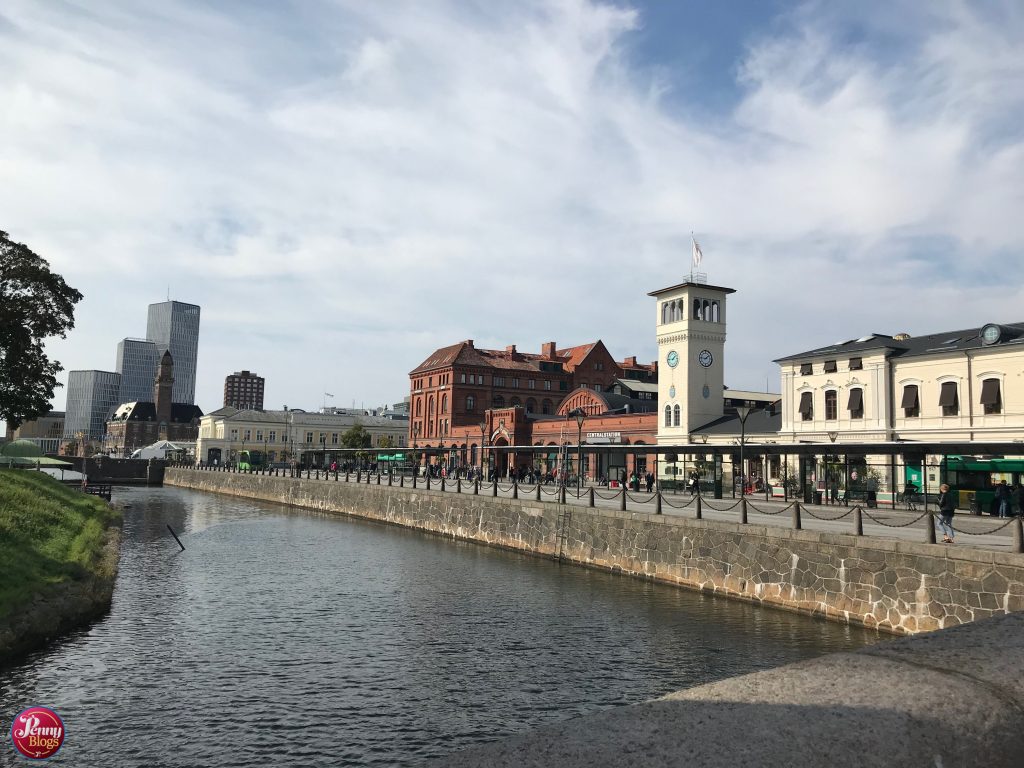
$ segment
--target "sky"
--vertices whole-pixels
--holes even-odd
[[[118,340],[145,335],[146,305],[171,298],[202,306],[196,402],[206,411],[220,407],[224,375],[246,368],[266,377],[266,407],[380,406],[408,395],[408,374],[436,348],[470,338],[480,347],[537,351],[545,340],[567,346],[602,339],[615,358],[656,359],[655,306],[648,292],[682,282],[691,268],[691,231],[702,246],[708,282],[737,289],[729,299],[725,379],[731,388],[778,390],[776,358],[874,332],[920,334],[1024,320],[1024,4],[1009,2],[678,2],[327,0],[200,3],[5,0],[0,10],[0,229],[29,246],[85,295],[68,338],[49,340],[47,350],[67,369],[112,369]]]

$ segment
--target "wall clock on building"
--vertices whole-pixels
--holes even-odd
[[[700,351],[698,355],[698,361],[701,366],[706,368],[712,366],[714,359],[712,353],[706,349]]]
[[[666,360],[667,363],[670,368],[675,368],[678,364],[679,358],[678,354],[674,349],[668,353]]]

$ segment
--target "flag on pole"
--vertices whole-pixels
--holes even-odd
[[[334,398],[334,395],[330,393],[326,393],[325,391],[324,396],[327,397]]]
[[[692,259],[693,267],[695,268],[699,266],[703,256],[703,254],[700,246],[691,233],[692,247]]]

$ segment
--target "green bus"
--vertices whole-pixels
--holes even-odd
[[[944,480],[959,497],[959,506],[963,509],[972,509],[972,502],[980,514],[988,514],[993,510],[994,488],[1004,479],[1010,487],[1024,480],[1024,459],[1012,459],[1000,458],[984,459],[967,456],[947,456],[944,463]]]
[[[248,471],[262,469],[265,465],[265,458],[262,451],[252,450],[241,450],[238,455],[237,466],[240,471]]]

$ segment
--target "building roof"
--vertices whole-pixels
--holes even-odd
[[[156,405],[152,402],[134,402],[121,404],[116,410],[110,421],[116,422],[125,421],[156,421]],[[171,407],[171,416],[170,423],[179,424],[189,424],[195,419],[203,417],[203,411],[196,405],[181,403],[173,403]]]
[[[589,355],[592,350],[603,343],[599,340],[586,344],[557,350],[553,358],[540,353],[519,352],[514,345],[504,350],[477,349],[470,339],[438,349],[409,373],[411,375],[452,366],[456,364],[505,370],[531,372],[539,371],[541,362],[556,362],[562,364],[566,372],[570,372]]]
[[[777,436],[782,427],[782,416],[781,411],[760,409],[751,412],[746,419],[745,432],[748,438],[764,435]],[[693,434],[704,433],[711,435],[741,435],[741,421],[736,413],[728,413],[692,431]]]
[[[690,281],[685,282],[665,288],[650,292],[648,296],[656,297],[668,292],[674,291],[686,287],[695,287],[717,291],[727,294],[736,293],[735,289],[712,285],[705,283]]]
[[[996,344],[986,345],[982,343],[981,333],[983,326],[963,330],[942,332],[916,337],[900,334],[896,336],[874,333],[859,338],[830,345],[776,359],[776,363],[790,362],[808,358],[832,356],[855,356],[859,353],[871,351],[884,351],[888,356],[901,357],[913,357],[976,349],[996,349],[1011,344],[1024,344],[1024,322],[999,325],[1003,335]]]
[[[630,379],[616,378],[613,383],[622,386],[632,391],[658,393],[658,383],[644,382],[638,380]]]

